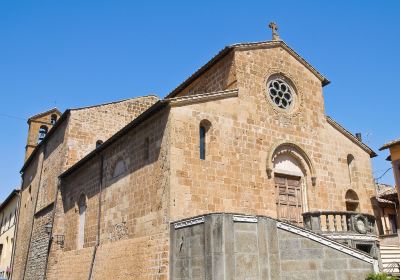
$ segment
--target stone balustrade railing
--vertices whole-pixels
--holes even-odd
[[[304,227],[315,232],[322,233],[342,233],[371,234],[375,234],[375,219],[373,215],[363,213],[346,211],[314,211],[312,212],[307,212],[303,214]]]

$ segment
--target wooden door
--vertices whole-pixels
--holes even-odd
[[[302,209],[301,179],[300,177],[281,175],[275,174],[275,181],[276,193],[277,215],[278,219],[280,219],[294,224],[299,226],[303,226]]]

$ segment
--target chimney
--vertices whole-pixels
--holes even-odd
[[[357,139],[361,142],[362,142],[362,134],[360,133],[356,133],[355,135]]]

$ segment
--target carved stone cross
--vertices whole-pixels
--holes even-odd
[[[269,25],[269,29],[270,27],[272,31],[272,40],[280,40],[279,36],[277,32],[278,28],[277,24],[275,22],[271,22]]]

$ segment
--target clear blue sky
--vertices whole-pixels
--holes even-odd
[[[226,45],[240,42],[270,40],[271,35],[266,26],[271,19],[278,23],[280,36],[293,48],[329,79],[333,82],[324,88],[326,112],[352,132],[362,132],[368,145],[378,152],[378,148],[389,140],[400,137],[399,106],[400,26],[400,1],[198,1],[137,1],[33,0],[29,1],[3,0],[0,4],[0,121],[2,156],[0,162],[0,202],[12,189],[20,184],[19,170],[23,162],[27,131],[26,117],[56,106],[62,111],[67,108],[84,106],[153,93],[163,97]],[[391,166],[385,159],[389,152],[385,151],[372,161],[376,177]],[[381,181],[393,184],[393,176],[391,171]]]

